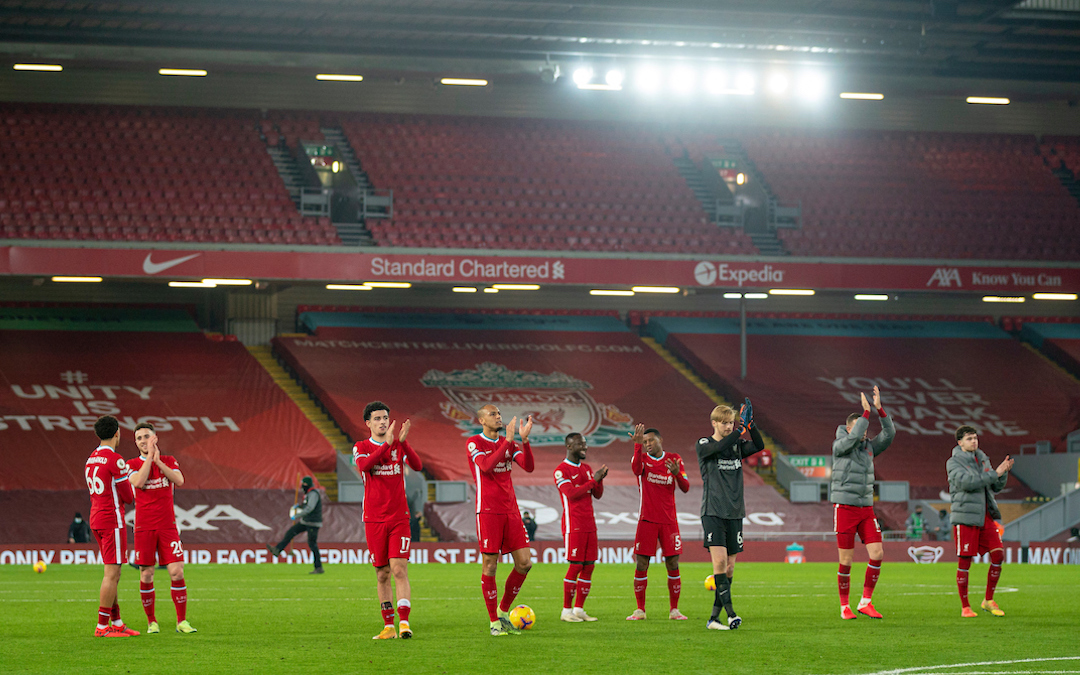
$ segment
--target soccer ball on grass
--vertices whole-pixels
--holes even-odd
[[[509,618],[512,625],[516,628],[524,630],[532,628],[536,620],[535,612],[528,605],[518,605],[509,612]]]
[[[46,571],[47,567],[46,563],[41,560],[37,560],[33,565],[33,570],[37,573],[43,573]]]

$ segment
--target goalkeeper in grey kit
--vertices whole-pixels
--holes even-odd
[[[737,629],[743,622],[733,609],[731,598],[731,586],[736,557],[742,550],[743,539],[742,522],[746,514],[744,499],[742,460],[764,449],[764,443],[753,421],[751,401],[747,398],[737,414],[733,408],[723,405],[715,407],[710,416],[714,432],[712,436],[700,439],[696,447],[704,488],[701,511],[701,517],[704,533],[704,544],[709,550],[713,568],[715,587],[715,597],[711,616],[705,628],[712,630]],[[719,620],[721,607],[726,611],[728,618],[726,625]],[[743,439],[742,434],[749,432],[750,440]]]

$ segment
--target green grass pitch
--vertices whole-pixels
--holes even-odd
[[[631,565],[598,565],[586,609],[601,620],[586,625],[559,622],[565,565],[535,565],[518,600],[536,610],[538,624],[523,635],[491,638],[479,589],[479,565],[412,565],[414,640],[371,641],[380,628],[373,568],[359,565],[328,566],[326,575],[310,576],[305,565],[188,565],[185,574],[190,596],[188,618],[200,633],[186,636],[173,632],[175,617],[164,570],[156,571],[157,614],[163,633],[124,639],[92,638],[101,568],[86,566],[53,566],[39,576],[27,566],[0,566],[0,662],[4,673],[347,673],[519,673],[529,675],[564,673],[809,673],[838,675],[887,671],[951,675],[958,673],[1080,673],[1080,566],[1006,565],[996,597],[1008,616],[961,619],[953,565],[884,564],[874,601],[886,619],[839,620],[835,564],[748,563],[737,566],[733,592],[735,607],[745,622],[739,631],[705,631],[712,595],[703,588],[707,565],[684,564],[681,608],[691,621],[667,621],[667,592],[662,565],[651,567],[647,622],[624,621],[634,607]],[[124,567],[120,600],[124,620],[136,630],[146,629],[135,569]],[[973,606],[982,598],[987,565],[975,565],[971,574]],[[853,598],[861,586],[864,565],[856,565],[852,575]],[[509,565],[499,565],[500,590]]]

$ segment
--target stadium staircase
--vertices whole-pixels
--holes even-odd
[[[304,186],[304,179],[295,159],[288,148],[268,145],[267,151],[292,200],[298,211],[300,210],[301,191]]]
[[[358,189],[365,192],[374,189],[367,174],[363,169],[354,151],[345,134],[339,127],[322,127],[321,131],[328,145],[334,146],[336,155],[342,159],[355,181]],[[333,223],[343,244],[349,246],[374,246],[375,242],[361,215],[358,223]]]
[[[763,190],[769,203],[774,205],[779,201],[765,178],[751,159],[742,144],[736,138],[720,138],[716,141],[722,145],[726,154],[737,161],[743,172]],[[775,229],[770,227],[763,232],[746,232],[762,255],[773,256],[785,256],[789,255],[782,242],[775,234]],[[770,216],[767,220],[771,223],[774,219]]]
[[[710,222],[716,222],[717,218],[716,207],[718,198],[722,197],[708,188],[702,175],[702,171],[693,160],[684,155],[673,158],[674,165],[700,203]]]
[[[348,437],[340,430],[334,421],[322,408],[318,401],[308,393],[298,381],[277,361],[268,345],[247,346],[248,350],[270,375],[274,381],[296,404],[301,411],[328,440],[337,452],[350,453],[352,444]],[[328,499],[332,502],[336,502],[338,489],[336,472],[313,473],[321,486],[325,489]]]
[[[1056,169],[1052,169],[1053,174],[1073,198],[1080,204],[1080,183],[1077,182],[1075,175],[1069,168],[1063,166]]]
[[[704,393],[717,405],[727,405],[737,410],[738,406],[725,399],[691,368],[687,363],[680,359],[653,338],[649,337],[641,337],[641,340],[664,360],[696,387]],[[771,463],[767,470],[757,472],[764,482],[773,488],[786,499],[790,498],[787,491],[776,480],[775,463]],[[759,429],[767,450],[775,456],[780,451],[777,442]]]

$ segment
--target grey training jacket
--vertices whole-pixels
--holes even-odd
[[[890,416],[879,417],[882,427],[881,431],[875,438],[864,440],[863,436],[869,425],[869,420],[865,417],[860,417],[853,425],[849,434],[845,425],[838,426],[832,447],[833,453],[833,462],[831,484],[831,503],[858,506],[873,506],[873,487],[875,475],[873,458],[886,450],[895,436],[895,428]]]
[[[973,452],[966,452],[956,445],[946,465],[950,489],[951,509],[951,522],[953,526],[960,524],[980,527],[984,524],[987,513],[995,520],[1002,518],[993,493],[1000,492],[1005,486],[1008,476],[1008,471],[999,477],[984,451],[977,449]]]

